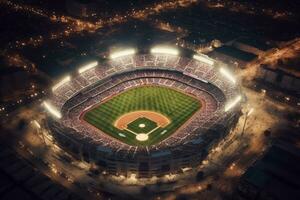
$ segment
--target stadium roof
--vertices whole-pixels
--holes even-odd
[[[240,60],[246,61],[250,61],[256,58],[256,55],[254,54],[239,50],[239,49],[229,46],[223,46],[219,48],[217,48],[213,51],[227,55],[231,57],[236,58]]]

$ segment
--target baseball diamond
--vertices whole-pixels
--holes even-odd
[[[201,108],[201,104],[199,100],[191,96],[170,88],[157,86],[140,86],[142,87],[133,88],[99,104],[86,112],[83,116],[83,120],[101,130],[105,133],[126,143],[131,145],[146,146],[154,144],[162,140],[172,134],[192,116],[195,112]],[[141,141],[137,136],[141,133],[146,134],[148,139]],[[132,119],[132,114],[134,115]]]

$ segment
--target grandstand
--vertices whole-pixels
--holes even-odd
[[[241,96],[238,84],[223,64],[201,55],[180,56],[179,50],[173,50],[166,47],[162,49],[156,48],[149,50],[149,54],[135,54],[139,52],[134,50],[115,53],[105,62],[91,64],[79,71],[77,75],[67,79],[62,79],[62,83],[56,84],[51,96],[46,102],[45,107],[53,115],[49,116],[48,125],[54,138],[60,146],[70,152],[79,159],[96,165],[99,169],[111,174],[129,176],[136,173],[139,177],[149,177],[181,172],[183,168],[197,166],[206,156],[210,149],[217,145],[237,122],[239,114]],[[163,88],[174,90],[201,102],[201,106],[185,118],[181,124],[172,131],[159,139],[154,142],[145,143],[129,142],[124,141],[124,137],[131,137],[125,132],[118,132],[121,134],[111,134],[106,126],[96,128],[81,117],[97,105],[107,102],[115,95],[137,89],[142,89],[150,86],[156,88]],[[140,135],[140,141],[147,140],[144,135]],[[131,109],[126,111],[135,111]]]

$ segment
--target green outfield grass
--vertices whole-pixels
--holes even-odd
[[[141,86],[124,92],[95,107],[84,114],[83,119],[87,122],[101,130],[107,134],[122,141],[130,145],[147,146],[157,143],[172,134],[192,116],[196,111],[200,109],[201,105],[200,101],[195,98],[170,88],[154,86]],[[139,118],[134,121],[129,123],[127,127],[129,130],[120,130],[114,127],[114,122],[121,116],[130,112],[137,111],[140,110],[146,110],[158,112],[169,118],[172,122],[165,127],[157,127],[157,124],[149,119],[145,118]],[[130,131],[137,133],[148,132],[155,128],[155,130],[149,134],[149,139],[144,142],[136,140],[136,135]],[[139,127],[139,124],[144,124],[146,127]]]

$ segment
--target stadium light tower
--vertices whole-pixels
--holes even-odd
[[[150,54],[167,54],[174,55],[178,55],[179,53],[178,49],[170,47],[162,46],[158,46],[151,48],[150,52],[152,53]]]
[[[239,96],[236,97],[233,101],[226,104],[225,107],[225,112],[229,111],[231,109],[237,104],[239,103],[242,98],[240,94]]]
[[[245,135],[244,134],[245,129],[247,120],[249,116],[253,113],[254,109],[255,108],[251,108],[246,112],[245,117],[245,118],[242,130],[241,136]]]
[[[96,61],[94,61],[86,65],[81,67],[78,69],[78,73],[80,74],[84,72],[97,66],[98,64],[98,62]]]
[[[193,59],[197,60],[201,62],[203,62],[211,66],[214,64],[214,61],[207,56],[203,54],[195,54],[194,56],[193,54]]]
[[[52,87],[52,90],[53,92],[60,87],[71,80],[71,77],[69,76],[64,77],[60,82],[59,82]]]
[[[49,103],[45,101],[44,100],[43,104],[47,111],[51,114],[56,118],[60,119],[62,116],[60,112],[52,105]]]
[[[134,48],[128,48],[130,49],[126,49],[119,51],[118,51],[111,53],[109,57],[112,59],[113,59],[124,56],[133,55],[137,52],[136,51]]]
[[[229,71],[224,68],[220,68],[220,70],[221,74],[222,74],[233,83],[236,83],[236,81],[234,77]]]

